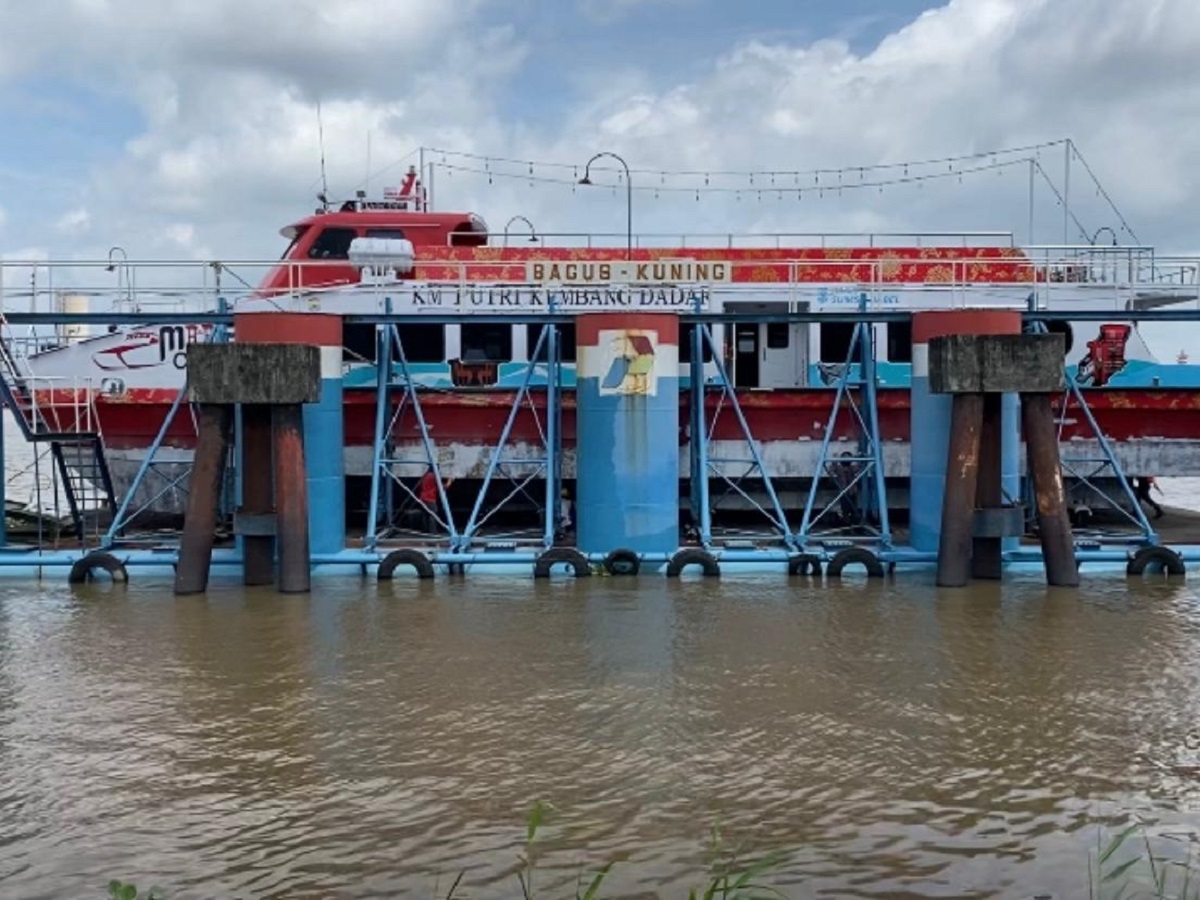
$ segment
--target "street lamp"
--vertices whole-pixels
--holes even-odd
[[[117,271],[117,266],[114,260],[114,255],[120,252],[122,265],[127,262],[127,255],[125,249],[119,246],[113,246],[108,253],[108,264],[105,271],[112,272]]]
[[[590,185],[594,183],[589,179],[590,165],[598,159],[607,156],[617,160],[625,170],[627,193],[627,258],[632,260],[632,187],[629,167],[623,158],[614,153],[605,151],[596,154],[586,163],[584,176],[579,181],[579,185]]]
[[[533,243],[538,243],[538,239],[535,228],[530,220],[524,216],[520,215],[514,215],[505,225],[503,236],[503,246],[507,248],[508,244],[509,229],[512,224],[517,221],[523,221],[529,228],[531,233],[528,242]]]

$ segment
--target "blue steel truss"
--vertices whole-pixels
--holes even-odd
[[[1083,417],[1098,446],[1098,455],[1082,456],[1060,456],[1064,478],[1073,480],[1066,491],[1068,508],[1073,498],[1096,498],[1136,528],[1136,532],[1095,529],[1075,529],[1076,538],[1100,540],[1106,543],[1159,544],[1160,539],[1144,512],[1109,441],[1102,431],[1091,410],[1083,390],[1073,376],[1069,367],[1064,367],[1065,388],[1057,410],[1058,439],[1060,448],[1063,444],[1062,436],[1069,412],[1077,410]],[[1028,333],[1049,333],[1043,321],[1033,321],[1025,328]],[[1117,490],[1106,490],[1095,481],[1102,477],[1109,477],[1117,482]],[[1027,475],[1023,481],[1023,490],[1027,498],[1031,498],[1032,488]],[[1031,499],[1026,503],[1032,515],[1035,506]],[[1127,502],[1129,509],[1120,502],[1121,497]]]
[[[561,428],[561,350],[557,324],[545,324],[531,355],[535,360],[545,355],[546,406],[544,422],[532,400],[532,385],[539,368],[535,363],[528,366],[497,443],[490,453],[488,465],[466,523],[459,529],[447,495],[435,443],[422,410],[418,383],[413,379],[396,324],[379,327],[376,423],[373,452],[371,493],[365,547],[374,548],[383,535],[380,530],[380,501],[385,503],[385,530],[391,528],[396,515],[391,506],[391,490],[382,490],[385,485],[395,484],[421,509],[429,513],[443,530],[450,550],[466,550],[500,509],[520,495],[532,500],[543,513],[542,545],[550,547],[555,541],[562,477]],[[519,414],[527,407],[536,423],[544,452],[536,457],[505,458],[504,452]],[[428,508],[398,473],[415,466],[421,470],[432,469],[438,485],[438,510]],[[397,453],[394,433],[407,411],[412,410],[422,447],[421,459],[406,458]],[[503,498],[487,506],[488,490],[499,477],[506,478],[513,486]],[[530,485],[540,477],[544,478],[544,496],[540,501],[530,494]],[[510,536],[493,534],[490,538],[499,539]],[[395,394],[401,395],[393,408]]]
[[[543,326],[530,359],[537,360],[545,355],[545,380],[546,400],[544,425],[532,400],[532,383],[539,367],[533,362],[528,365],[498,441],[490,455],[488,466],[466,524],[457,539],[455,548],[465,553],[490,518],[517,496],[524,495],[540,505],[543,516],[542,545],[548,548],[554,543],[558,524],[562,478],[561,411],[561,344],[557,324],[550,323]],[[542,443],[542,456],[505,459],[504,453],[518,415],[526,404],[537,426]],[[497,475],[504,475],[513,486],[507,495],[484,511],[489,488]],[[528,487],[540,476],[544,476],[544,500],[541,505],[529,494]],[[554,312],[552,299],[549,311]]]
[[[696,323],[691,335],[689,451],[690,499],[700,543],[706,548],[712,546],[712,504],[709,485],[710,472],[716,475],[767,519],[772,528],[789,548],[795,546],[788,521],[773,484],[724,366],[721,349],[717,346],[708,323]],[[749,453],[749,457],[715,457],[710,454],[710,446],[717,423],[726,406],[733,412]],[[710,421],[707,413],[706,402],[709,391],[703,367],[705,346],[709,348],[717,370],[717,384],[712,392],[720,394]],[[770,506],[768,510],[741,487],[741,482],[756,474],[761,478]],[[745,467],[736,480],[729,477],[724,468],[729,466]]]
[[[382,325],[377,330],[377,396],[369,511],[364,545],[368,549],[374,548],[380,538],[380,501],[383,497],[386,512],[385,533],[393,527],[395,520],[391,486],[396,485],[420,508],[431,515],[441,528],[447,530],[450,546],[456,545],[459,537],[440,468],[437,451],[423,413],[418,392],[418,385],[413,378],[396,325]],[[414,460],[397,456],[394,434],[399,423],[411,408],[420,437],[423,459]],[[432,470],[436,480],[439,510],[430,509],[417,495],[399,473],[414,466]],[[393,397],[397,392],[401,395],[393,411]]]
[[[865,537],[886,551],[892,546],[877,401],[876,340],[872,322],[866,319],[867,294],[860,295],[859,310],[865,317],[855,324],[844,364],[837,368],[835,398],[823,436],[800,527],[795,537],[798,544],[803,546],[826,539]],[[844,408],[858,432],[856,451],[833,456],[832,443],[839,415]],[[823,478],[833,481],[835,494],[822,510],[816,511],[817,500]],[[833,520],[840,509],[839,522]]]

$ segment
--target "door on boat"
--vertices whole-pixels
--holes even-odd
[[[804,323],[778,322],[738,323],[736,386],[740,387],[770,389],[792,388],[804,385],[807,366],[807,327]],[[789,309],[788,302],[739,303],[739,311],[754,312],[770,315],[787,313]]]
[[[734,326],[734,349],[733,360],[734,372],[733,377],[735,388],[759,388],[760,372],[760,323],[750,322],[737,322]]]

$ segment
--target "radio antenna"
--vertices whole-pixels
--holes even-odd
[[[323,205],[328,209],[328,191],[326,175],[326,165],[323,135],[323,126],[320,100],[318,99],[316,103],[316,111],[317,115],[320,159],[320,167],[322,187],[322,193],[320,197]]]

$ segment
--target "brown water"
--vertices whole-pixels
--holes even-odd
[[[1083,592],[1050,592],[1034,580],[964,592],[939,592],[921,580],[812,589],[766,576],[718,582],[602,579],[544,584],[511,577],[377,587],[351,579],[323,582],[308,600],[224,587],[204,599],[173,599],[166,584],[139,582],[116,593],[0,583],[0,895],[7,898],[100,898],[110,877],[162,884],[173,898],[442,896],[462,869],[466,897],[514,897],[524,814],[537,799],[553,805],[538,860],[540,896],[573,896],[577,873],[616,858],[606,896],[678,896],[704,881],[707,838],[716,822],[727,845],[786,854],[771,882],[789,896],[1084,896],[1097,829],[1139,812],[1158,829],[1190,834],[1200,823],[1200,785],[1186,733],[1200,722],[1200,603],[1188,587],[1091,578]]]

